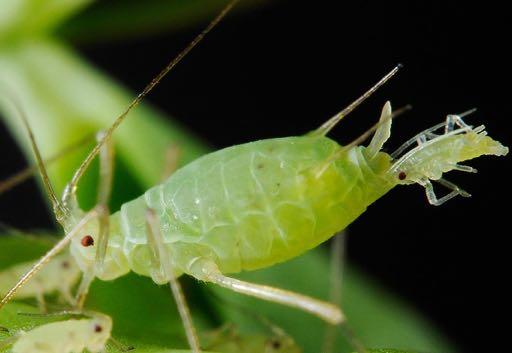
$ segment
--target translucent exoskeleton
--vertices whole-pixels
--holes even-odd
[[[36,264],[2,299],[0,307],[6,304],[20,288],[52,258],[71,243],[71,253],[84,274],[77,295],[77,306],[82,307],[92,279],[111,280],[132,271],[151,278],[158,284],[169,283],[178,305],[192,351],[199,352],[199,343],[177,278],[183,274],[244,294],[298,308],[311,313],[333,325],[344,324],[346,319],[339,306],[297,293],[236,279],[226,274],[263,268],[291,259],[320,244],[345,228],[365,211],[367,207],[396,186],[417,183],[425,188],[429,202],[437,206],[455,195],[469,195],[441,176],[452,170],[475,171],[459,163],[483,155],[506,155],[508,149],[486,135],[483,126],[475,128],[464,123],[460,115],[449,115],[445,122],[421,133],[391,156],[380,150],[390,135],[392,114],[390,102],[384,105],[379,123],[348,145],[342,146],[325,136],[337,123],[398,71],[398,66],[357,100],[317,129],[303,136],[267,139],[230,147],[204,156],[180,169],[162,183],[150,189],[139,197],[122,205],[121,210],[111,215],[107,207],[112,179],[112,134],[131,110],[219,21],[236,1],[232,1],[224,11],[175,59],[143,90],[105,133],[99,135],[99,142],[78,169],[59,200],[53,191],[32,133],[25,118],[24,119],[38,163],[57,218],[66,233],[65,237]],[[77,183],[91,162],[98,154],[100,159],[100,183],[97,206],[87,212],[81,210],[76,199]],[[452,190],[449,194],[440,198],[435,195],[431,181],[435,181]],[[374,136],[368,146],[359,145],[375,131]],[[418,145],[403,155],[405,150],[414,144]]]
[[[86,318],[74,319],[70,319],[44,324],[28,331],[20,330],[4,340],[0,341],[0,349],[12,345],[11,350],[12,353],[75,353],[82,352],[86,349],[92,353],[101,353],[106,352],[106,343],[111,339],[112,321],[110,317],[104,314],[98,313],[89,313]]]

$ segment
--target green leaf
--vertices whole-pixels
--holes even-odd
[[[76,0],[72,1],[52,0],[47,0],[43,1],[37,0],[2,0],[0,15],[0,45],[5,42],[13,42],[21,38],[30,37],[34,37],[50,31],[91,2],[93,0]]]

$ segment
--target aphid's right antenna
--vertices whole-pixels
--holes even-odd
[[[58,200],[46,170],[44,162],[38,147],[32,130],[29,123],[26,115],[21,105],[15,96],[11,93],[7,92],[11,102],[21,120],[30,140],[31,146],[36,159],[38,168],[45,188],[50,200],[57,221],[61,222],[67,213],[65,206]]]
[[[145,87],[141,93],[137,95],[122,114],[118,116],[114,122],[106,132],[103,137],[92,150],[79,167],[66,187],[63,196],[63,200],[64,204],[71,200],[76,192],[77,185],[81,177],[87,169],[94,158],[99,154],[101,146],[104,145],[106,141],[110,139],[113,133],[116,129],[124,120],[130,111],[138,105],[146,95],[150,93],[155,86],[209,33],[226,15],[236,4],[240,0],[231,0],[217,16],[210,22],[208,26],[191,41],[175,58],[171,60],[165,68]]]
[[[324,136],[341,120],[368,98],[391,78],[404,66],[401,64],[397,64],[394,68],[372,87],[362,95],[340,112],[327,121],[323,124],[317,129],[310,133],[311,136]]]

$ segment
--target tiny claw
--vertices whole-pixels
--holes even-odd
[[[459,189],[458,192],[460,196],[465,197],[467,198],[472,196],[471,194],[463,190]]]

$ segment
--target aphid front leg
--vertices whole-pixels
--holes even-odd
[[[168,255],[170,255],[165,246],[163,237],[160,228],[158,218],[153,209],[148,209],[146,215],[146,222],[148,243],[152,252],[152,263],[153,271],[157,271],[157,273],[153,273],[157,279],[159,276],[163,281],[168,280],[181,317],[189,345],[193,353],[200,353],[200,344],[184,294]]]
[[[96,207],[98,210],[98,217],[99,229],[96,244],[96,249],[94,265],[89,268],[85,271],[76,296],[76,308],[82,308],[85,302],[89,288],[97,273],[103,272],[104,263],[108,245],[109,233],[109,218],[110,214],[108,206],[108,202],[110,198],[113,178],[113,144],[109,138],[100,148],[99,159],[100,161],[98,195],[97,197],[98,203]],[[105,133],[100,131],[97,135],[97,140],[100,141],[104,138]],[[72,190],[69,197],[76,200],[76,190]]]
[[[330,303],[315,299],[304,295],[281,289],[247,282],[223,275],[213,261],[202,258],[198,258],[189,265],[190,275],[202,280],[214,283],[221,286],[239,293],[297,308],[313,314],[331,324],[337,325],[345,321],[345,316],[338,307]]]

